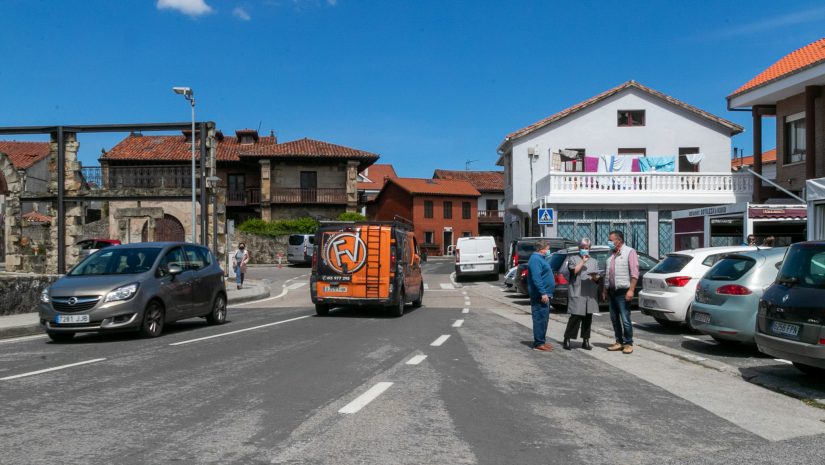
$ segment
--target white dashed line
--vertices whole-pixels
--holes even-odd
[[[451,327],[458,328],[462,326],[464,321],[463,319],[458,319],[460,320],[456,320]]]
[[[775,361],[786,364],[791,364],[794,362],[788,361],[790,360],[780,359],[774,359]]]
[[[461,293],[465,296],[466,296],[469,294],[465,291],[464,291]]]
[[[424,288],[425,290],[429,290],[429,285],[426,283],[424,283]]]
[[[394,384],[391,382],[379,382],[363,394],[339,410],[339,413],[346,414],[351,414],[359,411]]]
[[[416,355],[406,362],[407,365],[417,365],[427,358],[427,355]]]
[[[454,287],[452,284],[446,283],[440,283],[441,290],[442,289],[454,289]]]
[[[226,336],[240,333],[277,325],[311,317],[313,315],[305,315],[300,317],[290,319],[247,328],[228,332],[204,337],[172,343],[168,344],[171,346],[175,346],[180,345]]]
[[[105,358],[100,358],[74,363],[45,369],[35,371],[1,378],[0,377],[0,381],[4,381],[16,379],[40,374],[64,369],[98,362],[107,360]]]
[[[47,337],[46,333],[39,335],[25,336],[7,339],[0,340],[0,344],[19,342],[38,339],[43,339]]]
[[[431,343],[431,346],[440,346],[450,338],[450,335],[443,335],[439,337],[438,337],[435,341]]]
[[[596,316],[602,316],[602,313],[598,312],[593,312],[593,315]]]
[[[463,308],[462,311],[463,314],[468,314],[469,312],[469,308]]]

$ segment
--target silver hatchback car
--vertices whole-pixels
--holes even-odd
[[[54,342],[69,341],[77,332],[136,331],[147,337],[156,337],[161,334],[166,323],[193,317],[204,317],[211,324],[225,323],[227,314],[224,274],[217,261],[208,249],[199,245],[184,243],[136,243],[114,246],[98,251],[79,263],[64,276],[42,292],[39,307],[40,325]]]

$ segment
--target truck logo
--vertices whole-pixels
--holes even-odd
[[[340,274],[357,272],[366,262],[367,251],[365,243],[357,234],[348,233],[338,233],[332,236],[328,239],[324,248],[324,254],[323,258],[326,264],[334,271]]]

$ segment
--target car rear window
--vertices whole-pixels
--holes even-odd
[[[533,242],[517,242],[517,251],[519,255],[528,255],[534,252],[536,244]]]
[[[687,255],[675,254],[668,254],[664,260],[663,260],[650,271],[653,273],[661,273],[663,274],[680,272],[692,259],[693,257]]]
[[[799,244],[790,248],[783,262],[777,277],[777,282],[812,288],[825,288],[825,245],[819,244]]]
[[[292,235],[290,236],[289,237],[289,245],[294,245],[292,246],[299,245],[303,245],[304,241],[304,235]]]
[[[549,259],[549,264],[553,272],[559,272],[561,266],[564,262],[567,257],[567,254],[561,253],[554,253]]]
[[[734,256],[724,258],[718,261],[705,275],[705,279],[717,281],[734,281],[738,280],[745,275],[748,271],[752,269],[756,262],[754,259],[747,257]]]

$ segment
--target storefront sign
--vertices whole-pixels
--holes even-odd
[[[693,210],[689,211],[688,214],[689,217],[710,215],[721,214],[727,213],[727,206],[719,206],[715,207],[710,207]]]
[[[749,218],[797,218],[802,219],[807,217],[807,210],[803,208],[751,208],[749,211]]]

